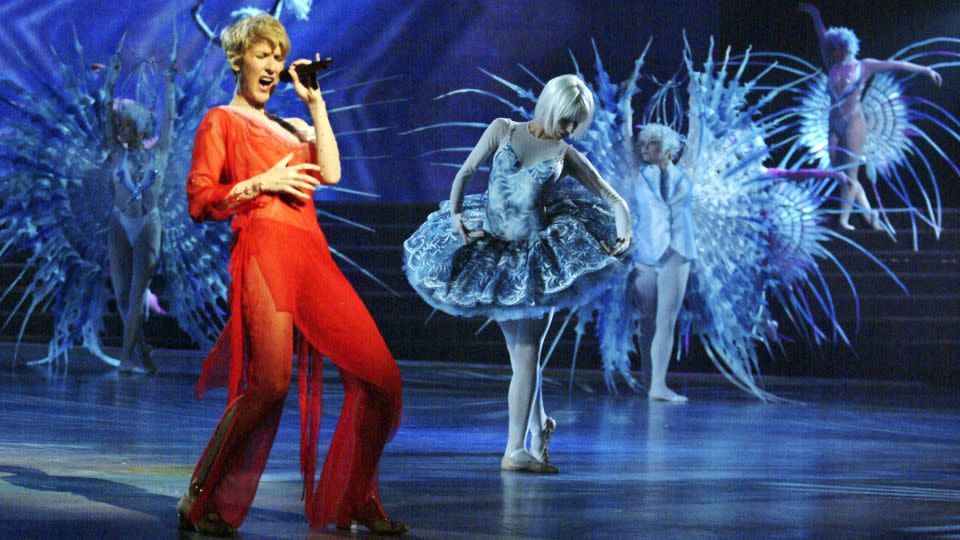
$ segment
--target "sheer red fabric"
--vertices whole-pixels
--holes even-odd
[[[199,398],[211,387],[229,387],[228,407],[193,476],[199,495],[188,519],[195,522],[210,513],[218,513],[230,526],[239,526],[249,509],[270,450],[290,381],[296,329],[301,421],[301,467],[304,478],[305,512],[312,528],[334,522],[349,523],[371,498],[377,499],[377,468],[383,448],[398,426],[401,407],[400,372],[366,308],[334,262],[316,219],[314,201],[264,194],[237,208],[224,208],[222,202],[234,184],[264,172],[292,151],[291,165],[315,161],[315,145],[301,141],[270,120],[232,107],[210,109],[198,129],[187,187],[190,214],[196,221],[232,219],[234,234],[231,255],[230,320],[204,364],[196,390]],[[320,413],[323,356],[337,364],[346,393],[341,414],[318,484],[314,489]]]

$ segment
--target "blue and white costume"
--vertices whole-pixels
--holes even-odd
[[[611,245],[618,231],[629,230],[627,215],[615,217],[606,206],[623,207],[623,201],[579,151],[562,141],[539,139],[531,134],[527,124],[499,118],[489,126],[459,172],[452,188],[451,201],[462,201],[452,209],[446,200],[404,244],[405,270],[412,287],[434,308],[456,316],[481,316],[499,320],[538,318],[555,308],[575,307],[592,300],[604,289],[609,278],[623,270],[617,258],[603,253],[601,242]],[[466,182],[492,153],[493,159],[488,190],[482,194],[463,197]],[[460,213],[468,230],[483,229],[485,236],[465,245],[451,221],[451,213]],[[563,176],[569,175],[580,182],[571,181]]]
[[[665,231],[667,219],[644,215],[644,207],[654,208],[673,200],[689,188],[689,222],[684,216],[677,225],[693,223],[672,233],[667,245],[694,258],[690,265],[691,279],[680,315],[679,339],[687,352],[690,336],[697,336],[711,362],[736,386],[764,400],[775,397],[761,388],[759,379],[760,351],[778,346],[780,321],[816,346],[826,341],[849,341],[838,318],[834,292],[823,277],[824,266],[834,266],[845,275],[849,274],[829,250],[831,240],[854,246],[902,288],[895,275],[863,247],[825,226],[828,212],[824,206],[834,185],[833,180],[805,176],[799,166],[811,156],[795,150],[774,164],[766,140],[781,132],[781,114],[763,114],[764,106],[797,83],[769,87],[764,79],[770,68],[755,76],[746,75],[751,62],[749,53],[733,62],[728,50],[722,62],[714,62],[712,45],[704,64],[697,67],[686,50],[687,107],[681,106],[680,84],[663,85],[644,101],[642,123],[659,122],[678,129],[686,125],[686,146],[676,168],[691,180],[671,180],[673,194],[656,196],[657,176],[642,180],[647,191],[642,193],[632,143],[626,152],[626,133],[632,133],[634,106],[644,60],[643,54],[635,60],[632,75],[620,84],[612,82],[595,47],[594,61],[597,73],[589,87],[596,101],[596,111],[589,129],[577,144],[618,193],[625,195],[635,220],[633,249],[627,251],[635,265],[663,258],[649,237],[654,221]],[[634,388],[639,388],[630,373],[630,357],[640,320],[626,264],[621,275],[609,281],[609,289],[575,311],[577,342],[571,369],[572,377],[580,342],[589,322],[597,319],[601,353],[608,388],[615,390],[615,375],[620,372]],[[426,290],[422,263],[410,257],[426,257],[427,250],[410,242],[433,242],[432,255],[448,249],[447,260],[463,243],[448,221],[450,206],[442,206],[407,244],[407,272],[418,291]],[[498,100],[515,113],[526,114],[537,93],[489,72],[487,76],[508,89],[499,93],[469,87],[442,94],[444,99],[471,93]],[[476,228],[484,221],[486,200],[467,197],[468,228]],[[432,291],[444,287],[443,272],[435,272],[436,285],[424,296],[430,304],[449,313],[455,308],[433,298]],[[410,131],[476,125],[474,122],[444,122]],[[853,302],[858,303],[854,280],[849,281]],[[671,212],[686,215],[686,206],[675,206]],[[643,204],[643,197],[660,200],[659,204]],[[485,315],[483,308],[474,306],[471,314]],[[423,228],[435,227],[428,240]],[[586,81],[575,60],[576,74]],[[784,176],[801,180],[786,182]]]
[[[122,43],[103,73],[92,72],[78,41],[73,60],[59,60],[51,75],[59,84],[51,84],[38,74],[30,89],[5,81],[0,96],[0,125],[10,142],[0,154],[0,169],[4,177],[0,187],[0,246],[0,257],[17,252],[28,253],[23,272],[28,283],[13,313],[22,313],[21,334],[33,314],[46,309],[53,315],[53,328],[47,355],[34,363],[67,362],[70,347],[83,346],[103,362],[115,366],[120,362],[101,351],[100,339],[111,291],[105,278],[110,272],[109,224],[116,219],[120,235],[137,240],[148,220],[163,227],[158,273],[164,281],[163,299],[180,327],[199,344],[211,340],[225,313],[219,304],[226,295],[227,275],[223,264],[230,232],[193,224],[186,212],[181,183],[162,179],[185,178],[194,133],[208,103],[220,99],[219,76],[211,81],[203,62],[175,75],[168,70],[167,96],[178,96],[168,113],[172,115],[172,141],[149,148],[117,150],[116,125],[111,119],[121,68]],[[150,63],[143,63],[128,76],[137,80],[138,95],[152,85]],[[115,201],[125,196],[131,203],[118,208]]]

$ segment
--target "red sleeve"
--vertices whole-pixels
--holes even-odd
[[[189,213],[195,222],[207,220],[226,220],[243,208],[241,207],[227,209],[221,204],[232,188],[232,184],[222,182],[226,152],[227,115],[222,111],[213,108],[203,118],[196,134],[190,170],[187,181],[186,189]]]

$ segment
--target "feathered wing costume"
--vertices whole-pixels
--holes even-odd
[[[30,70],[33,86],[28,90],[10,81],[0,82],[0,116],[7,143],[0,150],[4,180],[0,185],[0,257],[26,252],[27,260],[20,275],[4,292],[4,297],[23,287],[19,301],[6,322],[22,311],[21,337],[33,313],[46,310],[53,314],[53,335],[45,357],[33,363],[66,361],[69,347],[82,346],[111,366],[119,363],[102,352],[99,341],[108,300],[113,296],[107,280],[109,249],[106,225],[114,205],[113,188],[117,153],[123,150],[112,137],[111,112],[121,70],[120,47],[103,71],[93,72],[77,39],[73,60],[56,59],[55,83],[49,75]],[[175,98],[172,142],[143,150],[146,159],[124,160],[127,188],[137,196],[148,189],[160,193],[158,208],[164,230],[159,273],[163,276],[165,299],[180,327],[198,342],[208,342],[222,321],[227,276],[224,262],[229,232],[191,223],[181,185],[190,161],[191,141],[203,112],[215,101],[224,99],[218,81],[210,82],[199,63],[175,82],[175,45],[165,77]],[[127,77],[136,76],[138,98],[150,93],[150,65],[143,64]]]
[[[834,185],[828,171],[798,169],[787,165],[790,154],[775,169],[763,166],[770,158],[769,133],[778,128],[776,115],[765,116],[760,112],[775,96],[801,81],[773,88],[759,84],[769,70],[749,79],[745,76],[750,54],[731,64],[728,50],[723,62],[715,65],[711,52],[704,66],[698,71],[686,50],[689,106],[685,113],[689,133],[679,165],[693,181],[692,210],[699,255],[691,269],[691,279],[681,316],[679,338],[689,351],[689,334],[697,334],[713,364],[736,386],[764,400],[774,397],[759,386],[759,347],[769,348],[779,340],[774,305],[798,332],[816,345],[824,340],[848,340],[838,320],[836,306],[820,265],[825,260],[843,272],[856,299],[854,282],[825,245],[834,239],[856,247],[882,267],[880,262],[857,244],[825,227],[825,202]],[[579,336],[590,311],[595,312],[608,389],[615,390],[614,373],[621,373],[632,388],[639,386],[630,374],[629,352],[634,352],[633,338],[638,326],[638,315],[626,275],[596,305],[580,308]],[[630,133],[632,91],[636,91],[637,72],[623,85],[611,86],[598,57],[594,91],[605,105],[605,112],[591,129],[601,132],[584,140],[585,151],[600,166],[614,148],[625,148],[617,134]],[[652,95],[646,107],[645,121],[656,120],[679,127],[683,111],[668,84]],[[611,176],[619,193],[631,194],[634,174]],[[611,155],[608,171],[619,171],[626,160]],[[633,212],[644,212],[630,203]]]
[[[894,231],[889,218],[889,213],[908,213],[916,250],[918,226],[928,224],[938,236],[942,228],[941,201],[934,163],[939,159],[956,174],[960,175],[958,164],[938,141],[949,140],[960,144],[960,121],[942,106],[910,93],[911,84],[917,75],[892,72],[884,72],[874,75],[862,94],[861,104],[866,122],[866,138],[862,161],[878,204],[878,209],[891,235]],[[795,107],[784,111],[784,131],[792,151],[806,154],[811,162],[822,168],[830,167],[829,144],[829,116],[833,105],[827,86],[827,76],[815,66],[798,57],[781,53],[765,53],[766,57],[775,59],[782,64],[780,68],[808,80],[798,94]],[[914,62],[926,59],[940,60],[928,66],[935,69],[960,66],[960,38],[938,37],[910,44],[888,59]],[[894,195],[895,201],[883,201],[877,183],[882,183]]]

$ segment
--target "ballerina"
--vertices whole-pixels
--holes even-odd
[[[410,284],[432,307],[456,316],[483,316],[497,321],[504,335],[513,371],[508,397],[508,438],[500,469],[553,474],[559,471],[551,462],[547,446],[557,423],[544,412],[540,361],[543,343],[556,310],[586,304],[604,289],[606,280],[621,270],[617,256],[631,244],[631,227],[628,209],[622,198],[607,184],[586,157],[563,140],[567,137],[577,139],[589,128],[594,112],[594,97],[578,76],[564,75],[547,81],[536,103],[533,119],[523,123],[499,117],[489,125],[455,177],[450,196],[404,244],[404,268]],[[464,196],[466,184],[490,155],[493,159],[488,189],[481,195]],[[529,431],[530,447],[525,446]]]
[[[38,83],[30,91],[6,80],[0,95],[0,123],[15,144],[6,145],[0,157],[10,168],[1,188],[0,256],[21,251],[29,254],[22,274],[3,294],[9,294],[20,279],[29,275],[24,292],[11,316],[25,306],[18,343],[33,313],[48,308],[55,320],[46,356],[30,364],[67,363],[69,348],[80,344],[107,365],[127,371],[143,372],[155,370],[143,332],[147,310],[162,311],[148,287],[157,270],[164,271],[164,299],[180,326],[198,343],[210,339],[210,321],[218,321],[223,313],[217,304],[227,291],[213,265],[229,238],[183,219],[185,199],[163,179],[180,175],[189,155],[181,141],[200,121],[195,113],[219,86],[208,78],[199,85],[202,62],[183,72],[176,67],[176,38],[162,73],[162,112],[159,133],[154,135],[155,117],[150,105],[155,72],[153,62],[143,62],[127,76],[136,78],[136,100],[118,96],[123,42],[107,64],[87,62],[77,41],[75,61],[59,61],[51,73],[26,72]],[[119,360],[102,352],[100,336],[110,294],[107,276],[123,323],[122,353]],[[179,238],[184,228],[194,230],[190,241],[160,241],[161,229],[167,238]],[[197,273],[179,271],[185,259]],[[191,99],[176,98],[187,90],[192,92]],[[53,76],[60,84],[47,83]]]

